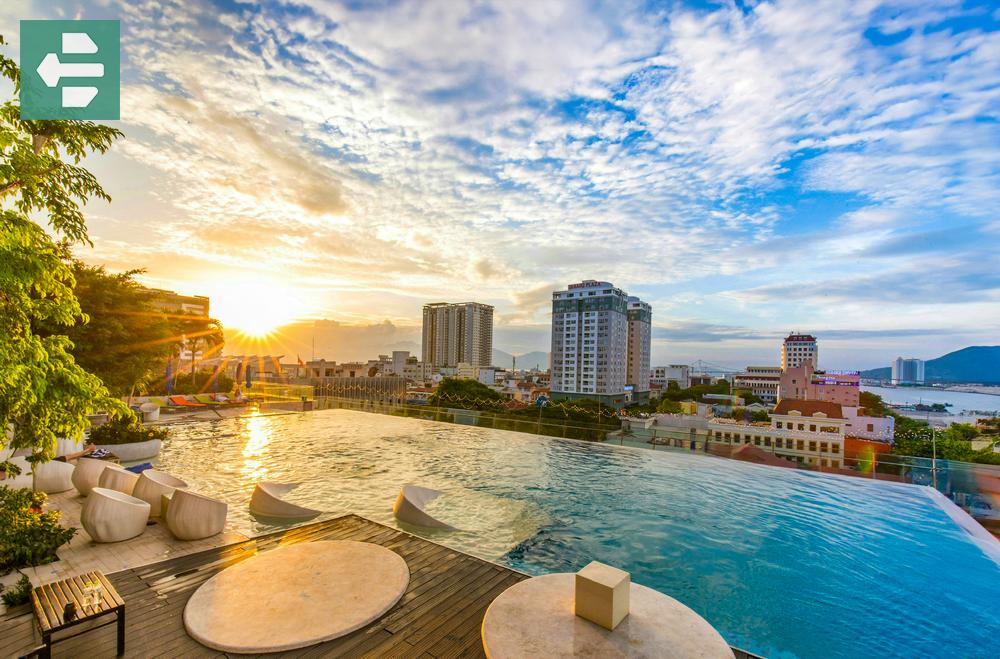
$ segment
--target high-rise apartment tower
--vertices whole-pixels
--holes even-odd
[[[436,367],[457,367],[460,362],[476,366],[490,366],[492,361],[493,335],[493,306],[474,302],[461,303],[431,303],[423,306],[422,361]]]

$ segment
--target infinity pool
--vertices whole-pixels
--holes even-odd
[[[247,506],[255,481],[262,479],[303,483],[288,499],[335,514],[355,513],[396,527],[390,508],[402,483],[411,482],[445,491],[432,512],[462,531],[421,533],[433,540],[531,574],[577,570],[594,558],[630,571],[633,579],[677,598],[704,616],[733,645],[770,657],[996,657],[1000,646],[1000,550],[972,540],[921,487],[755,465],[703,455],[633,449],[343,410],[301,414],[254,416],[177,426],[161,453],[159,466],[189,481],[194,489],[229,501],[231,522],[250,533],[272,529],[249,516]]]

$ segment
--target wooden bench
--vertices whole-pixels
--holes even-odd
[[[34,589],[31,596],[32,603],[44,645],[31,653],[44,657],[50,657],[53,643],[77,636],[91,630],[106,626],[117,622],[117,655],[122,656],[125,650],[125,602],[101,571],[93,571],[67,579],[42,585]],[[86,606],[85,583],[98,581],[103,587],[100,603],[95,606]],[[88,626],[85,630],[56,639],[52,639],[56,633],[115,613],[116,620],[109,620],[100,624]],[[72,601],[76,608],[76,616],[70,621],[64,621],[65,605]]]

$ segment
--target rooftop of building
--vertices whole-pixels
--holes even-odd
[[[808,334],[802,334],[794,333],[785,338],[785,342],[794,342],[799,341],[810,342],[814,342],[817,340],[816,337]]]
[[[841,404],[815,400],[783,399],[778,402],[773,412],[774,415],[788,415],[796,412],[804,416],[810,417],[817,413],[820,413],[829,418],[843,419],[844,417]]]

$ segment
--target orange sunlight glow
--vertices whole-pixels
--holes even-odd
[[[210,286],[208,292],[211,302],[210,314],[216,318],[228,329],[234,329],[253,337],[266,337],[280,327],[302,317],[307,312],[307,304],[289,287],[267,282],[258,281],[239,284],[218,284]]]

